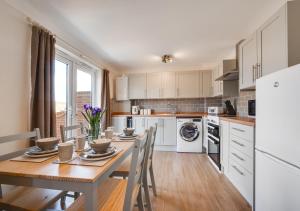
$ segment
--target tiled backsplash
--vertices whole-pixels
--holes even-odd
[[[224,106],[224,100],[230,100],[237,110],[237,114],[240,116],[248,116],[248,100],[252,100],[255,99],[255,91],[241,91],[240,96],[236,97],[223,98],[219,97],[215,98],[179,99],[150,99],[138,100],[124,101],[118,102],[112,99],[113,112],[130,112],[131,105],[138,105],[142,108],[149,109],[153,109],[154,112],[174,112],[176,108],[176,112],[207,112],[207,107],[212,106]]]
[[[254,91],[241,91],[238,97],[235,97],[223,98],[223,103],[226,100],[230,100],[237,110],[237,114],[240,116],[248,116],[248,100],[254,100],[256,97],[256,92]]]
[[[141,108],[151,109],[155,112],[175,112],[173,111],[180,112],[207,112],[207,107],[212,106],[221,106],[222,102],[222,98],[203,98],[199,99],[170,99],[140,100],[134,100],[130,103],[133,105],[137,105],[141,106]]]

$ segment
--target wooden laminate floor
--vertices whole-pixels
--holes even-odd
[[[154,174],[155,174],[158,196],[154,197],[152,194],[152,190],[150,188],[152,201],[153,211],[251,211],[251,208],[245,200],[224,175],[218,173],[211,164],[206,154],[183,153],[169,152],[160,152],[156,151],[154,155]],[[51,208],[60,209],[59,201]],[[67,203],[68,205],[72,203],[73,199],[68,198]],[[138,210],[136,207],[134,211]]]
[[[184,153],[168,152],[155,152],[154,157],[154,167],[158,196],[152,198],[153,209],[156,211],[224,211],[249,211],[252,209],[245,200],[224,175],[218,173],[211,164],[205,154]]]

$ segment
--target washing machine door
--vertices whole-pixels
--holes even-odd
[[[196,124],[192,122],[185,122],[181,127],[179,133],[181,137],[184,141],[191,142],[195,141],[199,136],[199,132],[200,133]]]

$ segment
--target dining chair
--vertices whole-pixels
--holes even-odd
[[[61,137],[62,142],[64,142],[74,139],[74,136],[70,137],[68,137],[68,131],[72,131],[75,130],[80,129],[81,134],[84,134],[84,127],[83,123],[80,123],[80,124],[69,126],[60,125],[60,129]]]
[[[148,169],[151,181],[150,189],[151,188],[152,188],[154,196],[157,196],[154,174],[153,169],[153,158],[155,142],[156,138],[157,128],[157,122],[154,126],[150,147],[149,154]],[[130,159],[126,159],[120,166],[117,170],[113,172],[111,176],[116,177],[120,177],[127,178],[129,174]]]
[[[154,127],[150,127],[150,130],[148,135],[149,139],[148,152],[149,150],[147,157],[148,158],[145,162],[145,167],[143,178],[143,185],[145,196],[147,208],[150,211],[152,210],[151,202],[150,197],[149,191],[149,187],[152,187],[153,192],[154,196],[157,196],[155,183],[153,171],[153,166],[152,162],[154,147],[156,135],[157,128],[157,124],[156,123]],[[130,164],[131,161],[128,159],[126,159],[117,170],[113,172],[111,176],[114,177],[118,177],[127,178],[129,174]],[[148,173],[149,171],[151,181],[151,185],[149,185],[148,177]]]
[[[5,210],[41,210],[45,209],[57,201],[64,196],[64,191],[48,189],[38,188],[32,187],[16,186],[12,188],[13,189],[3,194],[1,182],[0,185],[0,210],[4,209]],[[0,137],[0,144],[24,140],[30,140],[35,141],[40,138],[40,129],[34,129],[34,131],[19,134]],[[27,148],[25,149],[19,150],[5,154],[0,156],[0,161],[8,160],[21,155],[29,149]],[[61,200],[61,205],[63,209],[64,204],[64,200]]]
[[[157,128],[157,124],[156,122],[154,129],[152,138],[150,146],[149,155],[149,163],[148,168],[150,176],[151,181],[151,185],[150,186],[152,189],[153,193],[156,198],[157,195],[156,186],[154,174],[153,167],[153,158],[155,142],[156,138]]]
[[[76,130],[80,129],[81,134],[84,134],[84,127],[83,123],[80,123],[76,125],[68,126],[60,125],[61,141],[64,142],[69,141],[74,139],[74,136],[68,137],[68,134],[66,134],[70,131]],[[78,192],[74,192],[74,194],[66,194],[66,196],[65,195],[64,200],[66,200],[65,197],[67,196],[70,197],[75,198],[75,199],[79,197],[80,193]]]
[[[142,182],[144,171],[144,164],[146,157],[149,152],[147,150],[150,143],[148,140],[149,131],[146,130],[143,136],[136,139],[134,143],[134,146],[131,158],[130,172],[129,173],[128,180],[123,180],[113,178],[109,178],[99,186],[98,191],[98,210],[105,211],[132,211],[132,210],[137,200],[138,207],[140,211],[144,211],[144,206],[142,192]],[[85,196],[83,193],[66,211],[79,211],[84,210]]]

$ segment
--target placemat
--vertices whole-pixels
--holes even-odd
[[[135,137],[135,138],[125,139],[121,139],[120,137],[116,136],[115,135],[112,139],[112,142],[134,142],[136,138],[138,138],[140,136]]]
[[[113,157],[110,157],[104,160],[96,161],[87,161],[80,159],[80,157],[78,156],[70,161],[66,163],[67,162],[60,162],[58,159],[54,161],[52,162],[56,164],[62,164],[75,165],[90,166],[94,166],[101,167],[103,166],[118,154],[124,149],[119,149],[114,155]]]
[[[10,161],[26,162],[40,163],[52,158],[58,155],[48,156],[50,157],[36,158],[31,158],[27,156],[23,155],[10,159]]]

